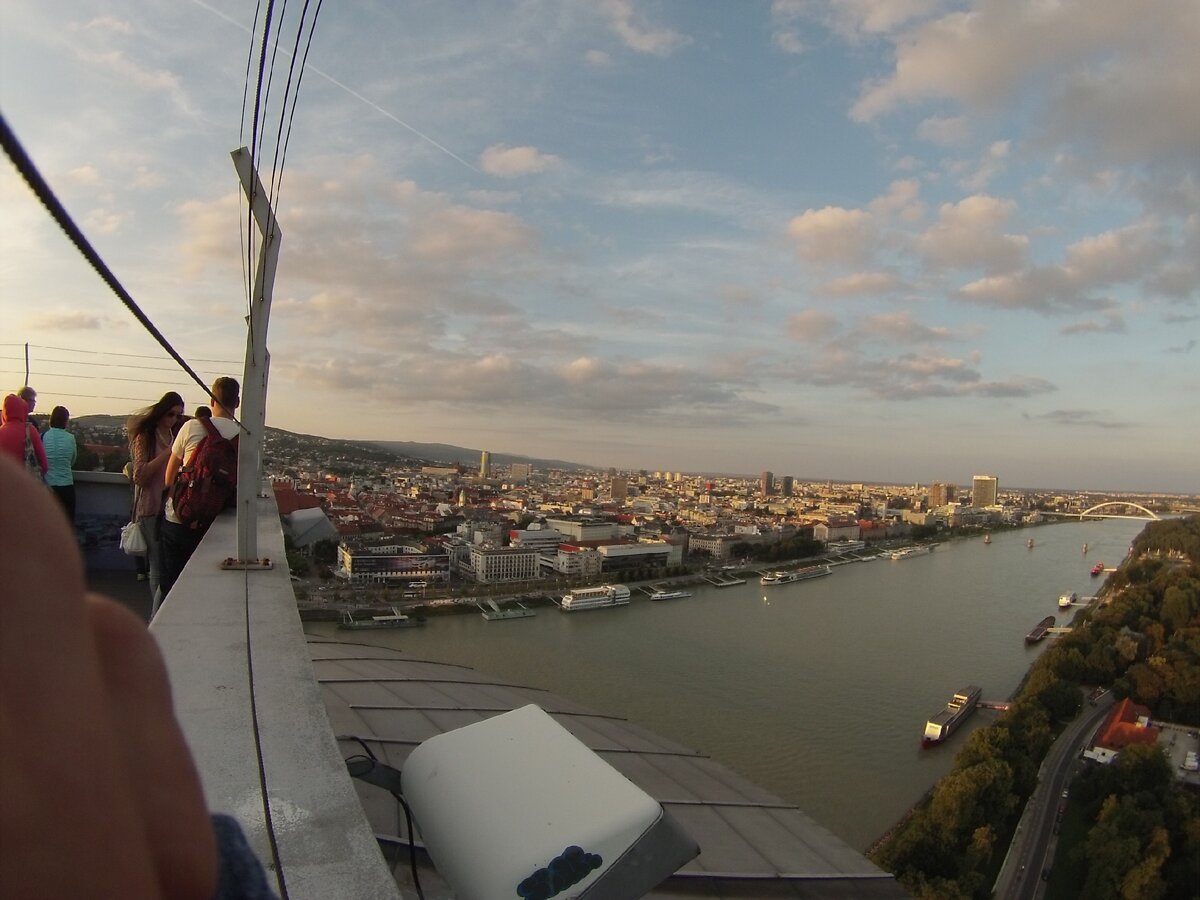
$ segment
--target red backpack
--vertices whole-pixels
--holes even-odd
[[[225,439],[207,417],[201,420],[208,433],[199,443],[187,464],[181,468],[171,488],[171,500],[175,516],[180,522],[193,528],[207,527],[221,511],[235,502],[238,464],[238,436]]]

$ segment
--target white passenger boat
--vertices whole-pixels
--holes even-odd
[[[764,586],[772,586],[786,584],[832,574],[832,569],[828,564],[808,567],[793,571],[775,571],[764,574],[760,579],[760,584]]]
[[[653,601],[660,601],[674,599],[684,598],[692,596],[691,592],[679,590],[668,591],[664,590],[660,590],[651,593],[649,599]]]
[[[567,593],[562,599],[560,604],[562,611],[575,611],[623,605],[630,603],[630,589],[623,584],[578,588]]]
[[[932,551],[932,547],[928,545],[921,545],[917,546],[912,546],[898,549],[888,554],[889,558],[893,560],[903,560],[915,556],[928,554]]]

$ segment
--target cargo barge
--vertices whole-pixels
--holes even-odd
[[[926,722],[922,745],[928,747],[946,740],[976,709],[981,693],[981,687],[970,685],[955,693],[944,709],[935,714]]]
[[[833,574],[829,565],[819,565],[788,572],[782,571],[769,572],[760,578],[760,585],[769,586],[785,584]]]
[[[1030,644],[1040,642],[1046,635],[1049,629],[1055,625],[1055,617],[1052,615],[1044,618],[1025,638],[1025,643]]]

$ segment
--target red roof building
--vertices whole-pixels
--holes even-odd
[[[1099,733],[1092,752],[1096,754],[1093,758],[1107,757],[1106,761],[1122,749],[1132,744],[1153,744],[1158,740],[1159,729],[1151,724],[1151,712],[1147,707],[1141,706],[1126,698],[1114,707],[1106,719]]]

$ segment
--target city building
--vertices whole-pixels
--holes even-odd
[[[628,498],[628,481],[625,477],[613,476],[610,479],[610,495],[613,500],[622,500]]]
[[[936,509],[948,505],[954,500],[956,493],[956,487],[954,484],[939,482],[935,482],[929,485],[928,492],[928,505],[930,509]]]
[[[486,450],[481,451],[480,468],[479,473],[481,480],[490,477],[490,453]]]
[[[790,497],[793,495],[794,487],[794,477],[789,475],[783,477],[781,487],[782,496],[786,497]]]
[[[536,579],[539,574],[538,551],[519,547],[491,547],[474,545],[470,548],[469,567],[470,573],[478,583],[514,582]]]
[[[338,566],[335,575],[354,584],[378,584],[418,580],[427,581],[447,581],[449,576],[449,557],[443,553],[427,553],[416,547],[354,547],[344,542],[338,545]]]
[[[1106,719],[1093,746],[1084,752],[1084,757],[1106,764],[1114,760],[1121,750],[1132,744],[1155,744],[1158,738],[1159,729],[1151,724],[1150,710],[1146,707],[1136,704],[1128,697],[1113,707]]]
[[[972,505],[981,508],[997,505],[999,493],[998,486],[998,477],[993,475],[974,475],[972,481]]]
[[[774,474],[770,471],[763,471],[760,476],[759,485],[759,493],[764,496],[770,496],[773,491],[774,485]]]

